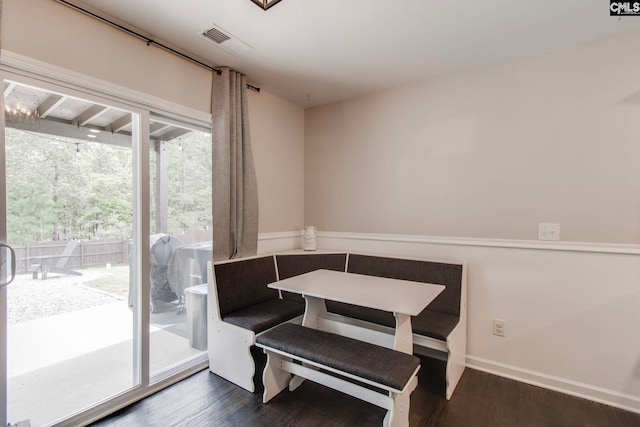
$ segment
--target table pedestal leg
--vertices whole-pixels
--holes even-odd
[[[319,318],[326,317],[327,312],[325,303],[325,299],[304,295],[306,305],[302,325],[308,327],[315,329],[319,329]]]
[[[411,316],[406,314],[394,313],[396,320],[396,327],[394,343],[394,349],[409,354],[413,354],[413,342],[411,320]]]
[[[315,329],[319,329],[319,319],[325,317],[327,313],[326,308],[325,299],[304,295],[306,305],[302,323],[303,326]],[[289,383],[289,390],[293,391],[301,385],[305,380],[305,378],[294,375]],[[309,367],[311,366],[304,364],[302,364]]]

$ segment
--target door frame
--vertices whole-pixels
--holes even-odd
[[[150,189],[149,160],[150,156],[149,137],[150,110],[183,121],[191,122],[202,128],[210,127],[210,114],[205,114],[83,75],[3,51],[2,62],[0,66],[0,79],[38,87],[126,110],[133,114],[133,185],[134,215],[133,228],[134,242],[148,242],[150,233]],[[150,276],[142,273],[150,269],[150,248],[148,244],[134,244],[133,262],[134,278],[140,285],[134,298],[134,374],[139,385],[59,421],[54,425],[61,426],[70,426],[90,423],[192,375],[208,367],[208,360],[206,352],[189,360],[159,377],[150,378]],[[0,426],[7,425],[7,349],[6,345],[7,317],[6,291],[2,288],[0,295],[0,331],[4,332],[0,342],[0,374],[4,380],[0,390],[0,399],[3,405],[0,415]],[[0,114],[0,166],[0,240],[4,242],[6,238],[6,186],[4,114]],[[4,111],[4,93],[0,99]],[[126,99],[122,94],[130,94]]]
[[[4,338],[0,338],[0,376],[3,380],[0,386],[0,401],[3,402],[0,412],[0,426],[8,426],[7,413],[7,398],[8,394],[7,385],[7,314],[8,310],[7,305],[7,286],[0,288],[0,335]],[[2,130],[0,133],[0,242],[6,243],[7,234],[6,221],[6,214],[7,210],[6,202],[7,198],[6,189],[6,169],[4,166],[6,161],[5,138],[4,89],[0,95],[0,105],[2,108],[2,114],[0,114],[0,127]],[[4,76],[0,73],[0,78],[4,81]]]

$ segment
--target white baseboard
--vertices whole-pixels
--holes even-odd
[[[578,397],[636,413],[640,413],[640,399],[634,396],[622,394],[617,392],[541,373],[512,366],[473,356],[466,356],[466,363],[467,367],[514,380]]]

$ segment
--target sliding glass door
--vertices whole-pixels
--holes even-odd
[[[69,93],[5,80],[4,172],[6,179],[6,241],[16,252],[17,279],[6,289],[7,390],[8,422],[30,421],[31,425],[46,425],[89,407],[140,384],[139,365],[136,361],[140,339],[135,327],[138,323],[139,311],[137,305],[128,303],[137,287],[135,255],[139,242],[135,218],[139,217],[135,176],[140,147],[131,130],[140,119],[134,112],[100,100],[75,96]]]
[[[3,83],[4,126],[0,138],[0,243],[7,243],[15,249],[16,279],[7,287],[0,286],[0,372],[3,381],[0,396],[3,406],[0,425],[28,420],[31,426],[84,424],[128,402],[132,402],[206,366],[206,262],[211,259],[211,131],[200,121],[185,122],[185,117],[153,113],[137,104],[85,88],[81,92],[66,84],[62,86],[46,77],[36,79],[19,73],[5,72]]]
[[[150,213],[150,300],[151,306],[149,335],[150,343],[150,372],[153,380],[161,379],[179,369],[181,364],[204,358],[207,347],[206,320],[206,263],[212,259],[211,230],[212,221],[211,160],[211,134],[207,130],[173,120],[152,116],[150,121],[149,132],[151,142],[150,173],[151,208]]]
[[[140,150],[139,137],[132,131],[140,120],[137,113],[99,99],[90,99],[66,92],[9,81],[4,81],[5,126],[4,139],[6,185],[3,194],[6,201],[6,241],[16,252],[17,277],[6,289],[6,307],[2,317],[6,320],[7,376],[7,410],[9,423],[29,420],[32,426],[47,425],[110,398],[140,384],[139,341],[139,273],[139,212],[136,159]]]

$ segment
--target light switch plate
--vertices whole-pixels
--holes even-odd
[[[543,240],[556,241],[560,240],[560,224],[556,223],[538,223],[538,240]]]

